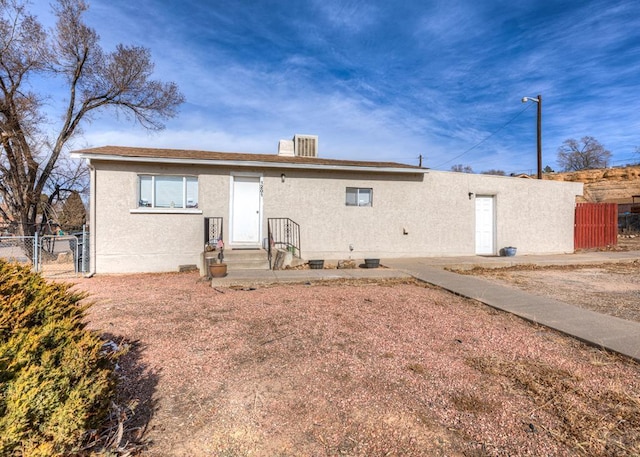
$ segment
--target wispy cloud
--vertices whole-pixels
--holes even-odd
[[[95,146],[108,143],[250,152],[275,152],[277,141],[297,133],[319,134],[322,156],[341,158],[395,160],[415,163],[419,154],[425,157],[427,166],[451,167],[451,159],[464,153],[455,163],[471,164],[476,171],[498,167],[511,172],[535,168],[535,107],[522,112],[521,97],[543,95],[543,161],[555,167],[556,150],[566,138],[594,135],[619,158],[628,157],[640,142],[640,111],[634,98],[639,89],[640,59],[640,4],[633,1],[588,0],[584,2],[476,2],[469,0],[442,2],[392,2],[353,0],[302,0],[298,2],[254,2],[246,0],[215,5],[193,0],[158,2],[150,0],[93,0],[88,18],[108,49],[121,42],[150,47],[159,79],[177,81],[187,98],[179,117],[169,122],[166,131],[152,135],[141,134],[139,128],[104,115],[85,128],[84,141]]]

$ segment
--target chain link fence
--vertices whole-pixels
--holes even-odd
[[[37,260],[37,253],[35,237],[7,236],[0,236],[0,257],[11,262],[34,265],[34,256],[36,256],[36,262]]]
[[[623,213],[618,216],[618,230],[620,234],[640,234],[640,213]]]
[[[31,265],[34,270],[41,273],[46,277],[64,277],[81,275],[89,272],[89,233],[84,231],[68,235],[49,235],[28,237],[14,236],[0,236],[0,257],[9,261]]]

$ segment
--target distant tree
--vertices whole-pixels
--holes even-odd
[[[548,164],[543,170],[544,173],[554,173],[554,171]]]
[[[65,156],[65,148],[84,123],[90,120],[92,116],[109,108],[139,122],[143,127],[154,130],[163,128],[162,120],[173,117],[184,98],[174,83],[166,83],[151,79],[153,67],[149,51],[144,47],[120,45],[112,52],[103,52],[97,33],[85,24],[82,17],[88,7],[85,0],[56,0],[52,7],[57,18],[56,27],[48,31],[28,10],[29,0],[0,0],[0,217],[16,223],[19,235],[34,235],[40,214],[42,194],[53,196],[56,188],[72,188],[61,179],[52,178],[60,169],[60,162]],[[39,88],[35,82],[49,79],[67,92],[60,101],[62,105],[61,112],[47,119],[47,111],[56,105],[53,94],[37,91],[51,86],[47,83]],[[72,168],[67,175],[75,175]]]
[[[473,173],[472,167],[468,165],[458,164],[451,167],[451,171],[463,173]]]
[[[497,169],[489,169],[491,170],[482,171],[481,174],[491,175],[504,176],[506,175],[505,171]]]
[[[86,209],[79,193],[77,192],[71,192],[65,201],[58,221],[63,231],[68,232],[77,231],[81,230],[86,221]]]
[[[558,156],[557,161],[564,171],[574,171],[586,169],[604,168],[608,166],[612,154],[605,147],[594,138],[590,136],[585,136],[579,141],[572,139],[568,139],[564,141],[562,146],[558,150]]]
[[[88,167],[84,161],[72,160],[65,156],[60,158],[56,168],[52,173],[43,193],[40,198],[41,204],[38,211],[41,213],[40,234],[48,233],[48,230],[53,228],[53,224],[59,221],[56,213],[56,209],[60,209],[62,203],[66,201],[73,192],[78,193],[82,196],[88,197],[89,187],[89,171]]]

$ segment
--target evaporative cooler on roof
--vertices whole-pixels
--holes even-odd
[[[296,134],[294,137],[294,150],[295,156],[308,157],[317,157],[318,153],[318,136],[314,135],[300,135]]]

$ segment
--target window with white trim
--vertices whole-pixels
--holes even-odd
[[[364,188],[346,187],[346,206],[372,206],[372,188]]]
[[[139,175],[139,190],[138,207],[145,208],[198,208],[198,177],[162,175]]]

